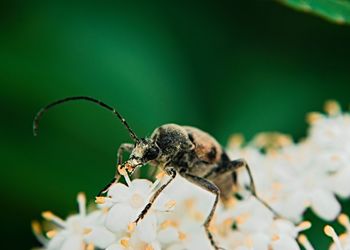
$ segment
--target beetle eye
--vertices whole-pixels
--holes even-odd
[[[157,159],[157,157],[159,153],[159,148],[155,146],[154,147],[150,147],[145,153],[144,157],[147,161],[152,160],[154,160],[156,157]]]

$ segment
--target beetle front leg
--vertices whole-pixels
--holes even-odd
[[[204,223],[205,230],[207,234],[209,240],[211,244],[215,249],[216,250],[223,249],[217,246],[209,229],[210,225],[210,221],[211,222],[217,206],[220,194],[220,190],[219,189],[216,185],[209,181],[203,178],[189,174],[185,173],[181,173],[181,177],[182,176],[187,180],[207,191],[215,195],[215,199],[214,204],[213,204],[209,214],[206,219]]]
[[[129,143],[124,143],[120,145],[117,152],[117,166],[121,165],[123,161],[123,153],[126,152],[131,153],[134,147],[134,145]],[[108,191],[111,186],[115,183],[119,181],[120,175],[117,168],[114,178],[99,192],[98,196],[100,196]]]
[[[175,178],[177,173],[176,173],[175,169],[171,168],[169,168],[164,171],[170,176],[170,179],[156,190],[156,191],[150,199],[146,206],[144,208],[141,212],[137,218],[137,219],[133,222],[137,224],[140,220],[144,218],[144,217],[147,213],[151,207],[154,202],[160,194]]]

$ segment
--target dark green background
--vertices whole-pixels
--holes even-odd
[[[319,18],[294,11],[273,1],[250,1],[177,2],[158,2],[128,3],[101,1],[92,2],[84,1],[72,3],[2,1],[0,26],[1,138],[1,210],[2,249],[28,249],[37,244],[30,230],[30,220],[40,218],[40,211],[49,209],[64,217],[75,209],[76,192],[85,191],[91,200],[113,175],[118,145],[130,140],[124,128],[111,114],[89,103],[70,103],[53,110],[42,118],[40,135],[34,139],[31,130],[33,116],[39,108],[56,99],[74,95],[87,95],[96,97],[116,107],[126,118],[139,136],[147,136],[159,125],[170,122],[193,125],[211,132],[224,146],[230,134],[239,132],[250,138],[259,131],[280,131],[301,139],[306,133],[305,113],[321,109],[325,100],[335,98],[347,109],[349,103],[350,27],[336,25]],[[320,227],[314,227],[311,238],[318,243],[317,249],[325,249],[325,238]]]

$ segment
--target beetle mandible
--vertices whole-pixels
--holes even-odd
[[[230,160],[228,156],[217,140],[207,133],[197,128],[189,126],[182,126],[175,124],[166,124],[159,127],[154,130],[150,138],[139,138],[134,132],[126,121],[116,109],[94,98],[85,96],[75,96],[61,99],[51,103],[40,110],[35,117],[33,123],[33,134],[37,135],[39,122],[43,114],[49,109],[57,105],[70,101],[83,100],[95,103],[109,110],[119,118],[128,131],[130,136],[134,143],[125,143],[121,144],[117,152],[117,163],[132,173],[138,167],[148,164],[154,167],[160,167],[170,178],[157,189],[135,221],[136,225],[143,218],[151,207],[153,203],[163,190],[179,175],[198,186],[215,195],[215,200],[209,213],[204,223],[204,227],[211,244],[216,250],[220,249],[215,242],[209,228],[210,223],[213,217],[219,198],[224,202],[228,201],[232,195],[232,188],[236,183],[236,171],[241,168],[245,168],[249,176],[251,193],[261,202],[276,215],[278,214],[265,202],[257,195],[251,171],[246,161],[243,159]],[[120,175],[117,169],[114,179],[98,194],[106,193],[111,185],[119,180]],[[124,152],[130,153],[129,159],[124,162],[122,158]]]

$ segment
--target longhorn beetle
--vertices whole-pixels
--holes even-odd
[[[154,167],[159,167],[170,177],[166,183],[162,184],[150,199],[148,203],[144,208],[135,221],[135,223],[139,222],[146,214],[156,199],[160,194],[174,179],[178,174],[189,181],[215,195],[215,200],[210,212],[204,223],[204,227],[211,244],[216,250],[220,249],[216,244],[210,231],[209,226],[214,214],[219,198],[224,202],[229,200],[232,194],[232,188],[236,183],[236,171],[241,168],[246,168],[250,179],[250,189],[253,196],[254,196],[276,215],[278,214],[265,202],[257,195],[251,171],[248,165],[244,159],[230,160],[228,156],[218,142],[209,134],[197,128],[189,126],[182,126],[175,124],[166,124],[159,127],[154,130],[150,138],[139,138],[134,132],[126,121],[117,110],[102,102],[93,98],[85,96],[76,96],[62,99],[55,101],[40,110],[35,117],[33,123],[33,132],[35,136],[37,135],[39,122],[43,114],[49,109],[57,105],[70,101],[83,100],[95,103],[109,110],[116,115],[128,131],[130,136],[134,143],[124,143],[120,145],[117,154],[117,163],[128,170],[131,174],[138,167],[148,164]],[[119,180],[120,174],[116,171],[115,176],[111,182],[100,192],[99,196],[108,191],[111,185]],[[129,159],[123,163],[122,157],[124,152],[130,153]]]

